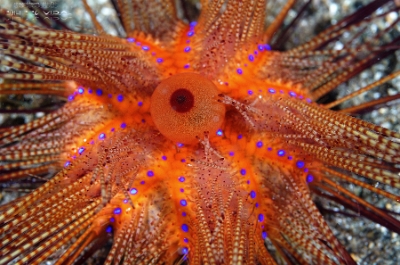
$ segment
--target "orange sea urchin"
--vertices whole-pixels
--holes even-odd
[[[347,115],[400,98],[398,94],[339,111],[331,110],[344,99],[323,105],[317,101],[367,68],[398,50],[400,39],[395,31],[397,19],[360,43],[356,38],[365,31],[367,25],[398,9],[392,0],[374,1],[306,43],[288,51],[278,51],[286,33],[278,30],[295,1],[287,1],[272,24],[265,26],[266,2],[261,0],[201,1],[201,13],[197,21],[187,24],[179,18],[175,1],[119,1],[114,2],[126,35],[122,38],[106,34],[87,3],[83,1],[97,33],[92,35],[69,31],[68,26],[55,19],[42,22],[48,27],[39,27],[6,11],[1,12],[0,36],[1,64],[9,69],[1,75],[0,93],[4,95],[43,94],[67,99],[65,104],[42,117],[22,125],[5,127],[0,130],[0,180],[16,181],[32,175],[39,176],[55,170],[56,175],[31,193],[2,206],[0,216],[0,264],[37,264],[53,258],[57,264],[82,263],[111,238],[113,243],[104,264],[171,264],[175,263],[210,264],[355,264],[354,260],[335,237],[311,198],[315,194],[345,206],[395,232],[400,233],[400,222],[385,211],[359,198],[340,184],[348,182],[398,202],[400,148],[400,134]],[[398,76],[400,72],[394,72],[344,98],[346,100]],[[331,44],[340,39],[346,47],[332,50]],[[373,185],[377,182],[397,190],[392,193]],[[277,252],[272,256],[265,246],[266,239]],[[42,15],[46,14],[44,8],[35,8]],[[51,25],[65,30],[49,29]]]

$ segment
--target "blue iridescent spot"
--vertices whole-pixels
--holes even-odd
[[[93,90],[92,89],[88,89],[88,93],[91,94],[93,93]]]
[[[83,94],[84,92],[84,88],[82,87],[78,87],[78,92],[79,94]]]
[[[192,21],[191,23],[190,21],[190,27],[194,27],[198,24],[197,23],[196,21]]]
[[[184,182],[185,181],[185,177],[181,176],[177,179],[181,182]]]
[[[101,133],[99,136],[100,141],[101,140],[105,139],[106,136],[105,133]]]
[[[111,128],[111,130],[109,131],[114,132],[115,130],[115,128]]]
[[[255,205],[256,209],[257,208],[259,207],[259,203],[257,202]]]
[[[263,231],[262,234],[262,238],[265,240],[267,236],[267,232]]]
[[[241,175],[246,175],[246,170],[245,169],[241,169],[240,172]]]
[[[243,139],[241,138],[243,137],[240,133],[237,138],[239,139]]]
[[[236,72],[237,72],[240,76],[243,72],[241,68],[237,68]]]
[[[271,88],[270,89],[269,87],[268,92],[273,94],[276,93],[275,89]]]
[[[112,226],[107,226],[106,231],[107,233],[111,233],[112,231]]]
[[[185,144],[179,143],[177,143],[178,148],[182,148],[184,145]]]
[[[183,206],[187,206],[187,201],[185,199],[181,199],[183,200],[180,200],[180,204]]]
[[[103,93],[102,89],[96,89],[96,94],[99,96],[103,95]]]
[[[250,196],[253,200],[256,196],[256,192],[252,190],[250,193]]]
[[[148,46],[144,46],[142,48],[144,51],[148,51],[150,48]]]
[[[250,180],[247,180],[246,183],[249,184],[250,184]]]
[[[78,150],[78,153],[81,155],[85,150],[85,148],[84,147],[80,147]]]
[[[258,217],[258,221],[261,222],[264,220],[264,215],[263,214],[259,214]]]
[[[272,151],[272,147],[268,147],[267,149],[268,151]]]
[[[248,94],[251,95],[253,95],[253,91],[252,90],[248,90]]]
[[[181,227],[184,232],[188,232],[189,230],[189,228],[187,224],[182,224],[182,226]]]
[[[74,98],[73,94],[72,96],[71,94],[68,98],[69,101],[72,101]]]
[[[249,55],[248,57],[249,61],[253,62],[254,60],[254,56],[253,55]]]
[[[296,166],[299,168],[303,168],[305,166],[305,162],[304,161],[300,161],[300,160],[296,162]]]
[[[124,96],[120,94],[117,96],[117,100],[120,102],[122,102],[124,98]]]
[[[234,156],[234,152],[232,151],[230,151],[229,154],[229,156]]]
[[[291,97],[296,97],[296,93],[292,91],[290,91],[289,94]]]
[[[121,208],[117,207],[119,208],[115,208],[113,212],[115,213],[113,214],[121,214],[122,211]]]
[[[182,250],[182,254],[184,255],[188,254],[188,248],[187,247],[183,247]]]
[[[164,161],[168,159],[167,158],[164,154],[162,157],[162,161],[163,159]]]
[[[310,183],[314,180],[314,177],[310,174],[308,175],[307,176],[306,180],[309,184]]]
[[[64,167],[67,167],[71,165],[71,163],[72,162],[68,161],[66,163],[65,161]]]
[[[312,103],[312,100],[309,98],[308,98],[305,100],[309,103]]]
[[[185,159],[181,159],[181,162],[184,163],[187,161]]]
[[[186,243],[188,243],[190,241],[186,238],[185,238],[182,240]]]
[[[132,188],[130,191],[130,194],[134,195],[137,194],[138,190],[136,188]]]
[[[264,50],[264,46],[260,44],[259,46],[258,44],[258,49],[259,51],[263,51]]]
[[[185,47],[184,50],[184,52],[188,52],[192,49],[189,47]]]
[[[131,43],[135,42],[135,39],[133,38],[127,38],[127,41]]]
[[[216,134],[219,136],[222,136],[223,135],[223,131],[220,129],[219,129]]]
[[[263,142],[262,141],[258,141],[256,144],[257,147],[260,148],[263,146]]]
[[[271,46],[269,44],[265,44],[264,46],[266,50],[270,51],[271,50]]]
[[[187,216],[187,213],[186,212],[182,212],[182,216],[185,217]]]
[[[186,69],[187,69],[191,66],[189,64],[185,64],[184,67]]]
[[[143,104],[143,102],[141,101],[140,102],[139,100],[138,105],[140,108]]]
[[[194,31],[189,31],[187,34],[188,37],[190,37],[194,35]]]
[[[153,177],[154,176],[154,172],[150,170],[148,171],[147,172],[147,176],[149,177]]]
[[[280,150],[277,152],[278,156],[282,156],[281,157],[285,155],[285,151],[284,150]]]
[[[143,185],[145,184],[145,181],[141,181],[140,184]]]
[[[108,220],[112,223],[115,222],[115,218],[113,217],[112,217]]]
[[[163,59],[161,58],[157,58],[156,61],[158,63],[162,63],[163,61]]]
[[[292,160],[294,158],[292,156],[288,156],[288,160]]]
[[[183,193],[184,191],[184,189],[182,188],[180,188],[180,192]]]
[[[126,128],[126,123],[121,123],[120,127],[123,129]]]

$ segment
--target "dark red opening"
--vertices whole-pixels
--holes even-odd
[[[188,90],[184,88],[180,88],[173,93],[170,98],[170,104],[173,109],[178,112],[183,113],[187,112],[191,110],[194,104],[194,97],[192,93]]]

